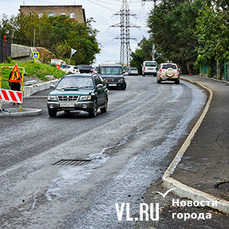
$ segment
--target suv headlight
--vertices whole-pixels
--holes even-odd
[[[57,100],[57,96],[48,96],[48,100],[50,101],[55,100]]]
[[[91,100],[91,95],[87,95],[85,96],[80,96],[80,100]]]
[[[122,78],[117,81],[119,82],[123,82],[125,80]]]

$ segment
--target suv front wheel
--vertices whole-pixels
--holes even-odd
[[[56,117],[57,111],[56,109],[48,109],[49,116],[52,117]]]
[[[97,102],[94,102],[94,104],[91,110],[89,110],[89,116],[92,117],[96,117],[97,113]]]
[[[122,83],[121,90],[125,90],[126,88],[126,83],[124,83],[123,85]]]

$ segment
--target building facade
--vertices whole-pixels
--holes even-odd
[[[20,13],[22,13],[26,15],[28,15],[32,13],[39,13],[37,14],[41,17],[44,15],[42,14],[46,14],[49,16],[66,16],[73,20],[75,20],[79,22],[80,23],[86,23],[86,20],[85,11],[82,7],[82,5],[21,5],[20,8]]]

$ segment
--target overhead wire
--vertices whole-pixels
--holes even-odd
[[[97,5],[99,5],[103,7],[112,11],[115,11],[116,13],[116,10],[110,8],[100,4],[97,3],[99,2],[95,2],[91,0],[86,0]]]

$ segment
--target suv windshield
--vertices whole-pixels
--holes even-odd
[[[57,90],[66,89],[72,89],[85,88],[89,88],[93,87],[93,81],[91,77],[87,77],[85,76],[81,77],[77,77],[69,76],[71,77],[66,77],[62,78],[62,79],[58,84],[56,88]]]
[[[110,67],[101,66],[101,74],[104,75],[122,75],[122,67],[112,66],[114,67],[108,66]]]
[[[176,65],[170,64],[166,64],[162,66],[162,69],[168,69],[169,68],[176,69]]]
[[[146,61],[145,66],[151,66],[156,67],[157,66],[156,62],[147,62]]]

